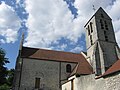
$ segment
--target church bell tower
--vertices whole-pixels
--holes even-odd
[[[87,59],[89,63],[93,66],[93,70],[95,71],[96,76],[103,74],[109,67],[115,63],[118,59],[117,51],[119,51],[118,45],[117,45],[114,32],[112,22],[112,20],[104,10],[100,7],[97,11],[87,23],[84,27],[85,27],[86,33],[86,41],[87,55]]]

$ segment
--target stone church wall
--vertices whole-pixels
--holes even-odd
[[[118,73],[114,75],[109,77],[105,78],[106,83],[106,87],[107,89],[105,90],[120,90],[120,73]]]
[[[61,62],[49,60],[41,60],[29,59],[25,59],[24,57],[22,67],[20,86],[20,90],[35,90],[35,78],[40,78],[40,88],[42,88],[44,90],[61,90],[61,86],[62,82],[60,81],[64,81],[68,79],[67,78],[70,73],[66,73],[66,65],[69,64],[71,65],[72,69],[76,66],[76,63]]]
[[[27,59],[23,59],[22,73],[21,80],[21,89],[19,90],[34,90],[35,88],[35,78],[40,78],[40,88],[44,88],[46,90],[59,90],[59,64],[58,62],[54,62],[39,60]]]
[[[103,78],[99,79],[95,79],[94,73],[93,75],[88,75],[80,76],[80,77],[75,79],[76,88],[75,86],[76,89],[74,90],[106,90],[104,89],[105,87],[105,82]]]
[[[61,84],[65,82],[66,80],[67,78],[68,80],[68,75],[69,77],[70,73],[66,73],[66,65],[69,64],[71,65],[71,70],[73,70],[77,64],[75,63],[62,62],[61,63],[61,82],[62,80]]]

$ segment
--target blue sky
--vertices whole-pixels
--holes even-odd
[[[95,12],[92,7],[94,4],[96,11],[99,7],[103,7],[113,20],[114,30],[115,32],[118,45],[120,45],[120,41],[119,37],[120,33],[120,25],[119,27],[120,19],[120,0],[70,0],[0,0],[0,47],[2,47],[6,52],[6,57],[9,58],[10,63],[6,65],[9,68],[14,68],[15,66],[16,58],[18,54],[19,45],[21,37],[22,32],[26,33],[25,34],[25,37],[24,46],[28,46],[31,47],[48,49],[65,51],[70,52],[80,53],[82,51],[86,51],[85,42],[85,33],[84,26],[85,24],[88,20]]]

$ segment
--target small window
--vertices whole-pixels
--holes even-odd
[[[101,29],[104,29],[104,27],[102,23],[101,25]]]
[[[104,31],[105,41],[109,41],[108,40],[107,32],[105,31]]]
[[[104,33],[105,37],[107,34],[105,30]]]
[[[94,23],[90,22],[91,34],[93,31],[93,24]]]
[[[100,19],[100,23],[102,23],[102,19]]]
[[[66,66],[66,71],[67,73],[71,73],[71,66],[72,65],[68,64]]]
[[[91,45],[93,45],[93,41],[91,39]]]
[[[105,41],[108,41],[108,36],[105,36]]]
[[[108,29],[108,25],[106,23],[105,27],[107,31]]]
[[[108,30],[108,27],[106,27],[106,30]]]
[[[90,35],[90,28],[88,24],[88,35]]]
[[[105,38],[108,38],[108,36],[105,36]]]
[[[102,19],[100,19],[101,29],[104,29],[104,25]]]
[[[92,46],[93,44],[92,35],[90,35],[90,40]]]
[[[108,26],[106,21],[104,21],[105,25],[105,29],[108,30]]]
[[[105,22],[104,20],[105,26],[107,24],[106,20]]]
[[[107,23],[105,26],[106,27],[108,27]]]
[[[101,14],[101,17],[104,18],[103,14]]]
[[[35,89],[41,88],[40,87],[40,78],[35,78]]]

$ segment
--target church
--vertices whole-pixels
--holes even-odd
[[[18,56],[16,62],[15,73],[14,77],[13,90],[120,90],[120,50],[117,44],[115,37],[114,28],[113,30],[112,20],[104,10],[100,7],[96,12],[89,20],[84,27],[85,28],[86,36],[86,47],[87,51],[86,52],[82,52],[78,54],[69,52],[59,51],[49,50],[37,48],[28,47],[24,47],[23,44],[22,39],[21,43]]]

